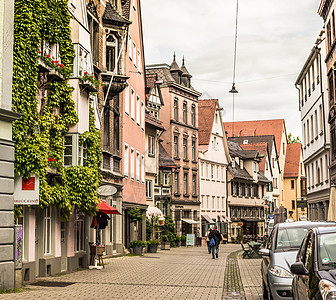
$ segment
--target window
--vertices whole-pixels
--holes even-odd
[[[213,139],[213,149],[215,149],[216,151],[217,147],[217,140],[215,136]]]
[[[78,152],[78,165],[81,166],[86,166],[87,158],[87,144],[85,143],[81,144],[83,145],[79,145]]]
[[[138,56],[138,70],[141,74],[142,70],[142,65],[140,64],[142,64],[140,51],[138,48],[137,52]]]
[[[307,144],[309,147],[310,140],[309,125],[309,119],[307,119]]]
[[[205,167],[205,178],[209,178],[209,165],[207,162],[205,165],[206,169]]]
[[[215,178],[214,177],[214,166],[215,165],[211,164],[211,179]]]
[[[187,104],[185,101],[183,104],[183,121],[186,125],[187,123]]]
[[[206,198],[206,208],[209,209],[209,197],[211,196],[207,195]]]
[[[329,51],[332,43],[331,31],[331,28],[330,19],[327,25],[327,41],[328,49]]]
[[[145,125],[145,108],[144,103],[145,102],[141,101],[141,128],[144,129]]]
[[[154,177],[154,184],[157,185],[158,185],[158,177],[156,174]]]
[[[212,208],[215,209],[215,196],[212,196]]]
[[[137,50],[135,42],[133,42],[133,63],[136,68],[137,65]]]
[[[277,189],[278,188],[277,183],[277,178],[273,178],[273,187]]]
[[[83,214],[76,210],[75,232],[76,240],[75,248],[75,252],[84,251],[84,244],[85,240],[84,233],[85,228],[84,225],[84,218]]]
[[[203,178],[204,174],[204,164],[205,163],[201,162],[200,167],[200,177]]]
[[[131,108],[130,106],[131,116],[132,120],[135,120],[135,91],[132,87],[131,89]]]
[[[84,75],[85,72],[88,72],[88,52],[81,47],[79,47],[79,75],[80,77]],[[59,62],[60,64],[60,61]]]
[[[192,126],[196,126],[196,109],[195,105],[192,105],[191,110],[191,124]]]
[[[312,186],[314,186],[315,182],[314,177],[314,164],[312,164],[311,171]]]
[[[139,181],[140,181],[140,173],[141,165],[140,154],[137,150],[136,155],[136,180]]]
[[[334,88],[333,79],[334,81],[333,77],[333,73],[332,71],[328,74],[329,90],[329,106],[332,106],[334,103]]]
[[[150,135],[148,137],[148,154],[152,156],[155,156],[155,137]]]
[[[187,195],[188,193],[188,173],[186,173],[188,172],[184,173],[183,179],[183,183],[184,191],[183,189],[184,195]]]
[[[319,124],[320,128],[320,133],[324,132],[323,131],[323,118],[322,105],[319,105],[319,122],[320,120]]]
[[[125,95],[125,113],[129,115],[129,95],[130,97],[129,92],[129,86],[128,82],[126,82]]]
[[[163,173],[163,185],[169,185],[169,174],[167,173]]]
[[[192,191],[193,195],[197,195],[197,178],[196,174],[193,174],[192,177]]]
[[[291,189],[294,189],[295,187],[294,180],[291,180]]]
[[[237,195],[237,187],[235,182],[233,182],[231,183],[232,189],[232,195],[235,196]]]
[[[318,120],[317,115],[317,111],[316,109],[314,113],[315,115],[315,138],[319,137],[318,136]]]
[[[174,120],[177,121],[178,121],[178,99],[175,98],[174,101]]]
[[[187,138],[183,138],[183,157],[186,161],[187,159],[188,156],[187,155]]]
[[[125,145],[124,154],[124,174],[127,178],[129,175],[129,147],[126,143]]]
[[[175,172],[174,177],[174,188],[175,194],[179,194],[179,172]]]
[[[195,161],[196,161],[196,141],[194,140],[192,140],[192,160]]]
[[[310,123],[311,127],[311,140],[313,143],[314,137],[314,126],[313,119],[313,115],[311,115],[311,125]]]
[[[174,136],[174,157],[177,158],[178,158],[178,136]]]
[[[141,121],[141,118],[140,113],[141,105],[139,96],[137,94],[136,101],[136,122],[139,126]]]
[[[129,57],[132,61],[132,38],[130,34],[128,37],[128,49],[129,47],[128,51],[129,53]]]
[[[216,179],[219,180],[219,167],[220,166],[216,165]]]
[[[320,179],[321,174],[320,173],[320,169],[318,165],[318,161],[316,161],[316,172],[317,180],[317,184],[320,184],[321,182],[321,177]]]
[[[324,178],[322,177],[324,177],[323,168],[323,160],[324,159],[320,158],[320,167],[321,181],[322,185],[323,183]]]
[[[152,181],[150,180],[146,180],[146,198],[150,198],[151,200],[152,196]]]
[[[106,36],[106,70],[109,72],[115,72],[117,64],[117,40],[115,36],[111,34]]]
[[[306,171],[307,178],[308,188],[310,188],[311,184],[311,180],[310,167],[309,166],[305,167],[307,168]]]
[[[131,179],[134,179],[135,163],[134,165],[135,162],[134,161],[134,150],[135,149],[131,148],[130,157],[130,162],[131,172],[130,170]]]
[[[64,153],[64,166],[71,166],[72,164],[72,156],[73,146],[72,139],[72,135],[68,135],[64,137],[64,144],[65,148]]]
[[[257,163],[255,162],[253,163],[254,169],[254,173],[257,173],[258,169],[257,171]]]
[[[306,125],[304,122],[303,127],[303,144],[305,147],[306,143]]]
[[[44,209],[44,254],[51,254],[51,207],[47,207],[49,208]]]

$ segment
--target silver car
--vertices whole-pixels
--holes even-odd
[[[280,223],[275,226],[268,240],[265,248],[260,250],[260,254],[263,256],[261,266],[263,293],[264,299],[284,300],[293,298],[292,287],[293,274],[290,271],[290,266],[295,262],[298,250],[306,234],[310,228],[324,226],[335,226],[336,223],[332,222],[297,221],[299,222],[285,223]]]

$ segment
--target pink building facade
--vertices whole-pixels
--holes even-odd
[[[140,209],[143,213],[147,209],[146,200],[145,171],[145,85],[144,62],[143,39],[140,0],[131,1],[129,15],[129,19],[132,23],[129,28],[128,37],[126,43],[127,50],[126,61],[126,74],[129,78],[123,94],[123,157],[124,161],[123,168],[124,173],[123,188],[123,238],[124,246],[127,247],[130,241],[136,239],[145,239],[145,218],[135,226],[132,222],[132,218],[130,214],[130,209]]]

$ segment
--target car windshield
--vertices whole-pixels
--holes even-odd
[[[319,236],[319,249],[318,254],[319,258],[319,262],[323,269],[324,268],[335,268],[336,266],[336,233],[330,233],[326,234],[323,234]]]
[[[276,245],[275,249],[278,250],[293,249],[297,249],[301,246],[302,241],[306,234],[309,228],[297,227],[292,227],[290,228],[279,228],[277,236]]]

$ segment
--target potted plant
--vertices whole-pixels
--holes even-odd
[[[133,253],[136,254],[141,255],[143,251],[143,248],[147,246],[146,242],[145,242],[141,240],[134,240],[130,242],[129,247],[129,248],[133,248]]]
[[[175,241],[176,247],[180,247],[181,245],[181,237],[177,235],[176,236]]]
[[[181,237],[181,244],[182,246],[186,246],[186,237],[187,236],[183,235]]]
[[[163,235],[162,238],[161,246],[161,250],[170,250],[170,243],[167,235]]]
[[[157,249],[159,244],[160,244],[158,240],[154,239],[151,239],[147,241],[148,248],[148,252],[151,253],[157,253]]]

